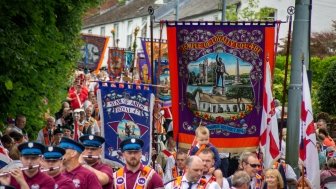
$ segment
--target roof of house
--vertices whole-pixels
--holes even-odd
[[[144,16],[148,16],[148,7],[151,6],[155,9],[154,15],[156,20],[175,20],[175,0],[171,0],[166,3],[162,5],[154,4],[156,0],[134,0],[124,5],[114,5],[110,9],[106,9],[107,11],[101,14],[97,14],[90,17],[84,18],[83,23],[83,28],[87,28],[105,24],[117,22],[125,20]],[[221,0],[179,0],[179,20],[187,20],[197,16],[217,11],[221,11]],[[227,4],[231,4],[241,0],[227,0]]]
[[[102,14],[92,16],[83,20],[83,28],[87,28],[105,24],[117,22],[133,18],[136,18],[149,15],[148,11],[148,7],[151,6],[155,9],[159,7],[160,6],[154,4],[155,0],[134,0],[124,5],[120,5],[120,4],[116,5],[109,10]]]

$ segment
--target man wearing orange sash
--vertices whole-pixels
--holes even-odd
[[[187,156],[187,154],[185,151],[179,150],[176,154],[176,159],[173,157],[172,156],[167,159],[167,163],[166,170],[164,176],[164,181],[165,183],[170,181],[179,176],[183,176],[183,175],[185,171],[185,164]],[[167,166],[171,164],[174,166]],[[170,167],[172,168],[167,168]]]
[[[177,177],[175,180],[169,183],[165,186],[165,189],[220,189],[219,185],[215,182],[209,183],[208,185],[206,178],[201,177],[203,176],[204,164],[201,158],[197,156],[191,156],[187,158],[186,163],[186,173],[182,176]]]
[[[50,145],[54,142],[53,139],[54,139],[53,134],[53,132],[55,128],[55,118],[51,116],[47,118],[47,125],[38,132],[37,142],[41,143],[41,144],[49,146]]]
[[[144,142],[140,139],[131,137],[126,139],[121,142],[120,147],[123,153],[123,157],[125,160],[126,165],[114,173],[113,172],[114,189],[163,189],[163,183],[161,177],[151,168],[147,166],[142,165],[141,161],[142,153],[142,149]]]

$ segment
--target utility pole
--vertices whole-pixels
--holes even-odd
[[[176,15],[175,20],[178,21],[179,19],[179,0],[175,0],[176,2],[176,3],[175,7],[176,5],[175,9]]]
[[[222,0],[222,7],[223,5],[222,10],[222,20],[221,18],[222,22],[226,21],[226,0]]]
[[[308,48],[309,26],[309,12],[310,0],[295,0],[295,17],[293,26],[293,38],[292,53],[291,74],[289,87],[288,104],[287,134],[286,151],[286,162],[292,166],[297,176],[300,176],[300,171],[298,166],[298,162],[300,134],[300,120],[301,116],[302,88],[302,62],[304,62],[308,68],[309,66],[309,53]]]

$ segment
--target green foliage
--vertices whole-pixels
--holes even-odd
[[[321,67],[325,66],[330,63],[330,66],[323,70],[326,72],[326,73],[323,78],[322,82],[318,84],[318,88],[317,97],[319,101],[320,110],[328,113],[331,115],[336,115],[336,100],[335,102],[336,96],[336,87],[335,89],[336,81],[336,56],[326,59],[323,66]]]
[[[1,65],[0,74],[0,126],[3,126],[3,121],[8,116],[14,117],[18,114],[24,114],[27,118],[26,130],[33,138],[36,133],[44,124],[43,117],[44,113],[49,110],[52,114],[60,108],[61,102],[65,98],[69,79],[79,57],[79,50],[80,41],[79,34],[81,27],[81,17],[86,9],[99,2],[96,0],[69,1],[63,0],[58,1],[40,0],[5,0],[0,2],[0,61]]]
[[[232,5],[228,5],[226,8],[226,20],[231,21],[237,21],[238,19],[238,15],[236,13],[237,8],[236,4],[230,4]]]
[[[273,87],[274,98],[281,100],[282,100],[283,96],[283,89],[284,85],[283,84],[285,77],[285,73],[286,57],[284,56],[277,56],[276,58],[276,62],[274,70]],[[286,95],[287,98],[288,85],[290,80],[290,70],[288,69]],[[290,58],[289,61],[290,63]],[[289,67],[290,69],[290,66]]]
[[[259,0],[248,0],[248,6],[247,6],[242,9],[238,11],[238,16],[237,13],[237,4],[232,4],[228,6],[227,5],[226,13],[226,17],[228,21],[237,21],[238,19],[248,21],[262,20],[263,21],[268,20],[272,20],[271,16],[274,14],[275,10],[274,8],[266,7],[260,7],[258,6],[259,2]]]
[[[310,68],[312,72],[312,76],[311,93],[313,109],[314,115],[321,111],[325,111],[325,109],[320,101],[321,101],[320,93],[325,93],[326,91],[322,92],[320,88],[324,82],[330,82],[329,80],[325,81],[326,74],[326,70],[330,70],[329,67],[334,62],[336,62],[336,56],[323,58],[315,57],[311,57]],[[282,101],[283,93],[283,84],[285,76],[285,64],[286,56],[277,56],[276,63],[274,71],[273,85],[273,89],[274,97]],[[289,65],[287,82],[286,95],[286,103],[288,100],[288,86],[290,82],[290,65],[291,61],[289,57]],[[331,98],[327,98],[325,102],[331,102],[334,100]],[[327,113],[332,114],[332,111]],[[334,86],[336,83],[333,83]]]

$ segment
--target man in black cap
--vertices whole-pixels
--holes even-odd
[[[131,189],[135,188],[152,189],[156,189],[163,188],[163,183],[161,178],[153,169],[148,166],[144,166],[141,162],[142,152],[142,148],[144,144],[143,140],[136,138],[132,137],[126,139],[121,142],[120,147],[123,153],[123,157],[125,160],[126,165],[122,168],[120,168],[117,172],[113,173],[114,183],[114,188],[120,188]]]
[[[60,143],[61,139],[63,136],[63,130],[60,126],[59,128],[55,129],[53,133],[54,137],[54,139],[52,143],[51,142],[51,146],[58,146]]]
[[[112,182],[113,180],[112,175],[113,171],[111,167],[103,163],[102,162],[100,157],[102,152],[102,144],[106,141],[103,137],[95,135],[84,135],[79,138],[79,139],[85,147],[85,149],[83,153],[82,152],[82,157],[84,161],[86,164],[81,165],[94,173],[97,177],[104,189],[111,189],[112,187]]]
[[[25,170],[23,170],[23,175],[30,189],[37,188],[54,188],[55,186],[55,182],[53,178],[46,174],[41,172],[39,169],[41,156],[45,147],[42,144],[34,142],[27,142],[18,146],[21,155],[20,159],[22,163]],[[15,179],[11,179],[10,185],[11,185],[17,188],[20,188],[20,184]]]
[[[67,177],[62,174],[62,170],[63,156],[65,154],[65,150],[59,147],[49,146],[44,149],[43,158],[43,164],[44,164],[43,168],[49,176],[53,177],[56,183],[55,186],[56,189],[75,189],[75,187],[72,181]]]
[[[87,169],[81,166],[79,162],[79,158],[84,149],[83,145],[71,139],[63,137],[61,141],[59,146],[64,149],[65,149],[65,153],[63,163],[65,170],[64,175],[71,179],[73,182],[75,186],[75,188],[86,189],[92,188],[93,185],[95,189],[102,189],[102,187],[96,175]]]

